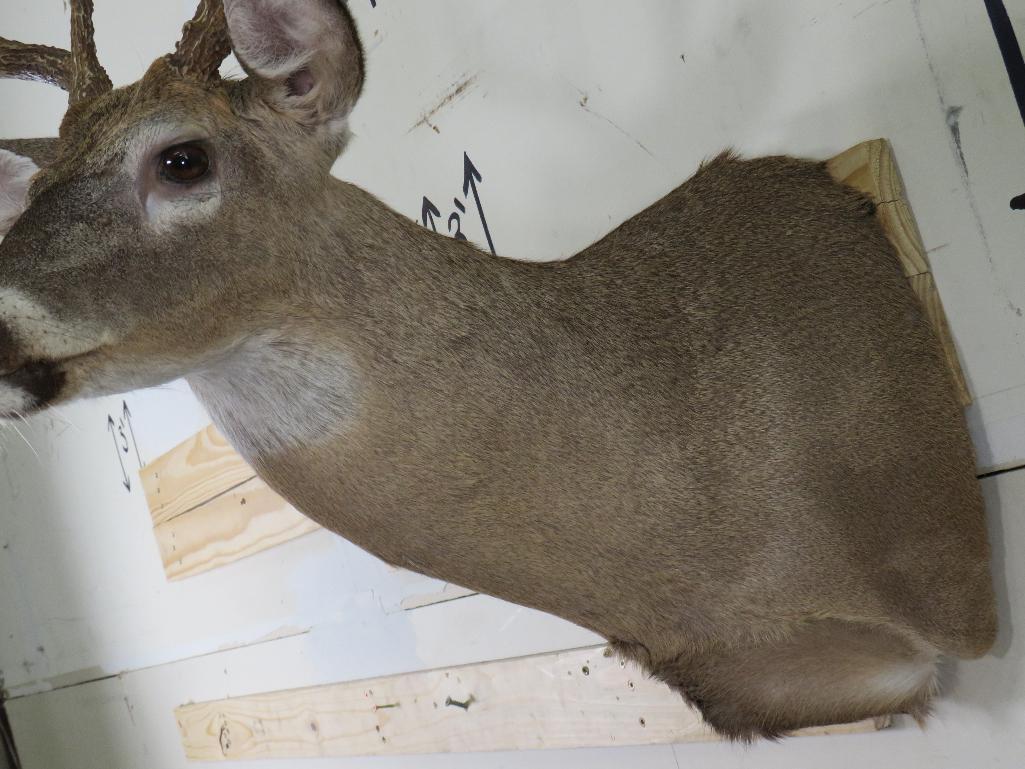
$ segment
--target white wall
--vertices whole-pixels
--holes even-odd
[[[498,252],[510,256],[545,259],[567,256],[685,179],[702,159],[730,144],[749,154],[780,152],[826,157],[868,137],[887,136],[893,142],[977,402],[970,412],[982,470],[1025,464],[1025,259],[1025,216],[1007,208],[1025,178],[1025,137],[982,5],[958,0],[791,0],[595,0],[580,2],[435,0],[431,3],[351,0],[368,51],[369,85],[352,122],[357,136],[335,170],[414,219],[426,194],[448,216],[461,189],[464,150],[482,172],[481,198]],[[559,620],[480,596],[403,613],[401,598],[438,587],[432,581],[399,573],[323,531],[183,583],[165,583],[140,488],[124,489],[106,418],[122,414],[121,397],[72,405],[19,426],[34,450],[8,429],[0,437],[0,664],[26,769],[183,767],[171,707],[184,702],[580,646],[594,637]],[[488,766],[711,767],[1013,766],[1025,752],[1025,650],[1013,624],[1022,613],[1025,471],[985,481],[998,558],[1004,629],[994,656],[950,672],[948,694],[926,734],[904,724],[884,734],[791,741],[747,749],[716,745],[488,757]],[[190,2],[96,0],[99,53],[117,84],[134,81],[152,59],[171,49]],[[184,384],[127,395],[142,460],[153,458],[202,426],[207,420]],[[61,92],[38,84],[0,81],[0,136],[53,135],[66,99]],[[68,34],[62,0],[0,0],[0,35],[66,46]],[[302,766],[478,767],[481,757],[303,762]],[[484,246],[483,232],[471,201],[462,230]],[[1025,34],[1025,1],[1010,0],[1008,6]],[[459,96],[434,109],[465,82]],[[963,165],[952,132],[956,120]]]

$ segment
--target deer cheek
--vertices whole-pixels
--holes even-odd
[[[198,225],[210,220],[218,213],[221,203],[220,185],[212,179],[194,187],[178,187],[155,180],[147,185],[143,192],[142,199],[147,226],[154,232],[171,234],[180,227]]]

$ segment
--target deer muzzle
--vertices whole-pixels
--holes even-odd
[[[0,418],[11,418],[41,408],[56,398],[64,385],[65,375],[53,361],[25,360],[19,351],[15,337],[4,323],[0,320]]]

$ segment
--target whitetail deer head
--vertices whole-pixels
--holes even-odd
[[[230,49],[225,13],[219,0],[203,0],[174,52],[156,61],[139,82],[116,90],[98,62],[92,38],[92,0],[72,0],[72,51],[0,40],[0,76],[48,81],[69,91],[70,103],[57,140],[0,143],[0,218],[0,340],[0,413],[25,412],[68,398],[121,391],[181,376],[233,342],[243,330],[223,326],[224,313],[260,315],[262,299],[296,265],[281,266],[282,253],[270,253],[261,244],[275,233],[309,220],[309,211],[347,137],[346,119],[360,92],[363,79],[362,50],[346,9],[334,0],[231,0],[225,4],[236,52],[249,77],[242,81],[221,80],[217,69]]]
[[[696,704],[719,731],[740,738],[897,712],[926,713],[940,655],[979,656],[994,642],[995,615],[986,531],[970,442],[943,358],[865,197],[833,181],[822,164],[781,157],[744,162],[727,155],[572,259],[552,265],[498,259],[418,226],[329,174],[364,76],[353,22],[337,0],[250,0],[204,1],[174,54],[157,61],[139,83],[112,91],[92,52],[88,1],[75,2],[72,52],[2,43],[0,72],[67,86],[72,102],[55,143],[9,142],[0,159],[8,235],[0,245],[0,414],[29,411],[66,398],[123,390],[184,375],[231,441],[268,483],[310,517],[392,563],[562,616],[601,634]],[[215,72],[228,48],[225,25],[249,79],[226,83]]]

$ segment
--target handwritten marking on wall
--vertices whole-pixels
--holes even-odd
[[[477,215],[492,254],[497,255],[482,204],[478,185],[484,182],[482,174],[469,157],[468,153],[464,151],[462,192],[464,201],[469,201],[471,192]],[[447,233],[458,240],[468,240],[462,229],[463,216],[467,214],[467,205],[458,197],[453,197],[454,209],[446,219]],[[422,199],[422,204],[419,222],[425,227],[430,227],[433,231],[438,232],[437,222],[443,218],[442,212],[434,202],[425,195]]]

